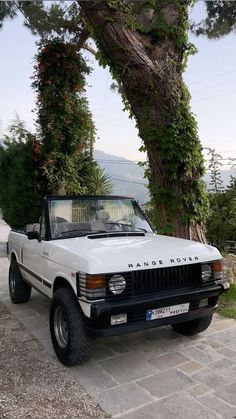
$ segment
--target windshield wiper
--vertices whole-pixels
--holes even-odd
[[[131,224],[122,223],[118,221],[115,222],[109,221],[104,224],[106,224],[115,225],[119,227],[121,226],[125,226],[130,228],[137,229],[146,233],[147,233],[147,230],[143,228],[134,226]],[[121,231],[119,230],[108,230],[111,231]],[[131,229],[130,231],[132,231]]]
[[[82,236],[82,235],[101,233],[107,233],[107,231],[105,230],[96,230],[80,229],[72,229],[74,230],[69,230],[60,232],[60,235],[64,235],[77,232],[78,233]]]
[[[120,226],[126,226],[127,228],[127,226],[131,228],[140,230],[146,233],[147,233],[147,230],[143,228],[130,225],[131,224],[119,223]]]

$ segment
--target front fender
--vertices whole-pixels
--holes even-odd
[[[66,281],[71,287],[73,290],[76,296],[77,296],[77,290],[76,281],[76,277],[69,276],[69,275],[64,272],[60,271],[58,271],[55,276],[52,283],[52,293],[55,287],[55,282],[59,279]]]

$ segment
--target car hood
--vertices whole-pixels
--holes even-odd
[[[101,273],[124,272],[133,270],[152,269],[164,267],[191,264],[211,261],[222,258],[219,251],[214,247],[193,241],[153,234],[147,234],[143,236],[110,237],[92,236],[94,238],[84,237],[79,237],[53,241],[50,251],[50,259],[70,267],[76,271],[79,270],[90,274],[97,273]]]

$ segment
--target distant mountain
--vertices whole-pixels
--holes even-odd
[[[144,176],[144,170],[139,166],[133,162],[125,158],[110,154],[104,152],[99,150],[94,150],[94,158],[110,177],[112,181],[113,185],[113,194],[128,196],[131,196],[138,200],[141,205],[149,200],[149,195],[148,190],[143,184],[147,182]],[[221,174],[223,182],[223,186],[226,187],[230,182],[230,176],[232,175],[236,176],[236,168],[231,170],[223,170]],[[206,183],[208,189],[209,189],[210,179],[210,173],[207,173],[204,179]]]
[[[110,154],[105,153],[99,150],[94,150],[94,158],[110,177],[112,181],[113,185],[113,194],[119,195],[130,196],[134,197],[141,204],[143,204],[149,200],[149,195],[148,190],[145,185],[147,181],[144,177],[144,170],[139,166],[133,162],[127,159]]]

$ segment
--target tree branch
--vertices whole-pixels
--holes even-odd
[[[94,55],[98,54],[97,53],[97,51],[89,45],[86,43],[81,47],[84,49],[88,51]]]

